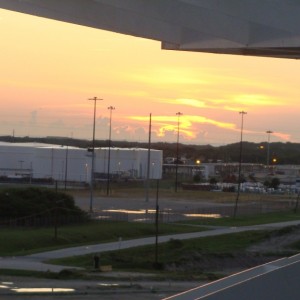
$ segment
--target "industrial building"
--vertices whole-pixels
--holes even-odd
[[[90,182],[91,178],[92,154],[88,149],[74,147],[34,143],[12,143],[0,142],[0,177],[3,179],[20,179],[24,178],[33,179],[62,181],[75,182]],[[149,165],[149,179],[160,179],[162,174],[162,164],[163,158],[162,151],[158,150],[151,150],[139,148],[113,148],[95,148],[94,172],[94,176],[96,180],[106,179],[108,175],[108,165],[110,165],[109,170],[110,177],[141,179],[147,178],[148,174],[148,163]],[[150,153],[150,159],[148,159],[148,153]]]

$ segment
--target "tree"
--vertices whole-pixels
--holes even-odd
[[[210,178],[209,183],[212,185],[216,185],[217,183],[217,179],[215,177],[211,177],[213,178]]]
[[[76,206],[73,197],[67,194],[60,192],[55,192],[54,190],[29,187],[31,188],[14,188],[4,189],[0,191],[0,218],[7,219],[31,220],[38,219],[40,224],[45,224],[50,222],[46,221],[51,219],[50,224],[59,217],[65,224],[69,220],[73,219],[77,221],[87,220],[87,216],[86,213]]]
[[[274,177],[270,182],[270,180],[266,180],[264,183],[264,186],[267,188],[272,188],[276,190],[277,190],[280,184],[280,180],[278,178]]]
[[[277,190],[280,184],[280,180],[279,179],[275,177],[276,178],[273,178],[271,182],[270,187],[275,189],[276,190]]]
[[[265,180],[264,183],[264,185],[266,188],[270,188],[271,184],[269,180]]]
[[[193,177],[193,181],[196,183],[200,183],[202,178],[200,174],[198,173],[199,174],[195,174]]]

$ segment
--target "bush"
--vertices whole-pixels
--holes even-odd
[[[27,223],[33,222],[41,224],[45,223],[45,219],[49,223],[57,222],[58,220],[65,221],[74,217],[78,220],[88,219],[86,213],[76,206],[73,197],[67,194],[47,189],[34,188],[30,187],[31,188],[22,188],[18,189],[14,188],[6,189],[0,191],[0,217],[2,220],[27,218]],[[28,218],[34,219],[34,221],[28,221]]]
[[[167,244],[170,249],[178,249],[183,247],[184,245],[183,241],[176,239],[170,239],[167,243]]]
[[[200,183],[202,178],[201,179],[201,175],[199,174],[195,174],[193,178],[193,181],[196,183]]]

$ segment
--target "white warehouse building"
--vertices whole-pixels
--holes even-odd
[[[90,182],[91,178],[91,174],[92,152],[82,148],[35,143],[12,143],[0,142],[0,177],[15,178],[21,178],[25,177],[35,179],[50,179],[60,181]],[[136,148],[116,148],[112,147],[110,150],[110,161],[109,158],[109,148],[95,148],[94,173],[96,179],[107,178],[109,164],[109,172],[112,177],[116,176],[126,178],[146,179],[148,172],[148,149]],[[163,158],[161,150],[156,150],[150,149],[149,176],[150,179],[160,179],[162,175],[162,166]]]

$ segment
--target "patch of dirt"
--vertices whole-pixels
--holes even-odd
[[[275,253],[280,255],[285,253],[289,253],[293,254],[299,252],[299,249],[294,249],[291,245],[296,242],[300,241],[300,225],[294,226],[284,228],[273,233],[272,233],[268,239],[258,244],[252,246],[247,249],[248,252],[265,254],[270,253]]]
[[[226,275],[250,268],[276,260],[283,256],[289,256],[299,252],[299,250],[291,247],[292,244],[300,240],[300,226],[291,226],[275,231],[270,234],[269,238],[260,243],[254,245],[250,247],[244,252],[221,254],[216,254],[208,255],[202,254],[196,251],[191,253],[181,260],[180,262],[167,265],[165,268],[167,271],[176,272],[204,273],[214,272]]]
[[[173,272],[210,273],[210,272],[222,274],[226,275],[246,269],[254,267],[277,259],[277,256],[266,256],[256,253],[251,253],[246,252],[246,253],[223,254],[217,255],[203,255],[198,253],[194,253],[189,256],[186,260],[176,264],[170,264],[165,266],[165,270]]]

